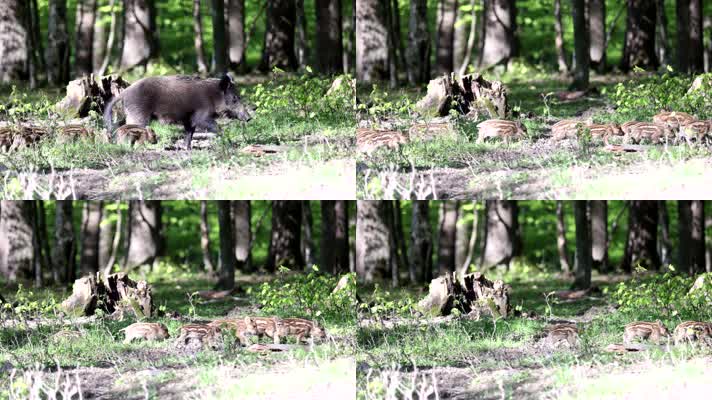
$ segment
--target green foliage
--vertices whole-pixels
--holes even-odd
[[[361,313],[379,319],[387,319],[399,316],[404,317],[411,316],[416,309],[416,302],[412,297],[405,295],[393,293],[382,289],[376,284],[371,295],[370,294],[368,303],[361,303],[359,306]]]
[[[37,98],[33,97],[28,91],[18,90],[17,86],[13,85],[9,96],[0,106],[0,119],[6,119],[13,122],[25,121],[35,117],[47,118],[54,106],[47,97]]]
[[[27,291],[20,283],[14,298],[14,308],[12,303],[0,303],[0,314],[7,312],[23,318],[32,318],[41,316],[52,315],[58,310],[59,306],[54,296],[48,296],[34,293],[33,291]]]
[[[712,117],[712,97],[709,93],[712,78],[712,74],[701,75],[705,83],[696,90],[688,91],[694,77],[672,73],[672,68],[668,67],[668,72],[662,75],[658,75],[625,81],[617,84],[609,96],[617,108],[617,112],[621,118],[634,119],[651,119],[653,115],[663,110],[687,112],[703,119]]]
[[[288,268],[281,267],[276,279],[264,283],[254,290],[255,297],[262,306],[262,311],[269,314],[275,314],[287,317],[302,317],[335,321],[355,321],[356,289],[356,281],[355,274],[351,273],[347,275],[347,284],[339,290],[332,293],[338,282],[338,277],[320,273],[318,266],[313,266],[309,273],[292,274]],[[251,287],[247,293],[253,293]]]
[[[389,96],[389,92],[380,90],[376,84],[373,84],[369,97],[369,104],[359,104],[358,107],[359,111],[366,111],[371,118],[379,119],[388,116],[396,115],[407,116],[413,109],[414,103],[409,96]]]
[[[695,281],[695,277],[690,277],[676,274],[671,266],[671,271],[665,273],[637,277],[631,281],[619,283],[612,291],[611,296],[620,306],[621,313],[636,315],[649,318],[656,318],[661,317],[666,319],[675,318],[709,320],[712,316],[712,277],[710,273],[702,274],[703,286],[690,291]]]

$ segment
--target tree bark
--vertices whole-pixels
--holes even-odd
[[[234,227],[233,231],[235,243],[235,255],[238,265],[242,267],[246,272],[252,269],[251,245],[252,241],[251,220],[252,211],[250,200],[232,201],[232,217],[234,221]]]
[[[505,264],[508,267],[515,254],[517,225],[517,219],[516,202],[508,200],[488,200],[486,203],[486,221],[482,255],[480,264],[482,268],[488,268],[493,266]]]
[[[389,268],[391,261],[391,248],[389,224],[386,205],[385,201],[358,201],[357,206],[356,243],[356,260],[355,267],[357,276],[364,282],[371,282],[377,278],[386,279],[389,275]]]
[[[574,289],[587,289],[591,287],[591,269],[592,263],[591,228],[587,214],[587,205],[586,201],[574,201],[574,208],[576,227],[576,259],[574,275],[575,279],[573,286]]]
[[[689,68],[689,72],[694,73],[701,73],[704,69],[704,56],[703,33],[703,15],[702,0],[689,0]]]
[[[224,0],[212,0],[212,7],[213,39],[213,56],[215,71],[218,74],[222,74],[227,72],[228,65],[226,39],[227,39],[225,27],[225,15]]]
[[[123,70],[129,70],[137,66],[143,66],[145,69],[150,59],[154,56],[157,49],[157,38],[154,37],[155,27],[155,9],[153,3],[154,0],[129,0],[124,2],[124,11],[123,42],[121,55],[120,68]]]
[[[123,228],[121,202],[117,201],[112,208],[115,210],[116,218],[115,222],[101,224],[100,231],[100,239],[99,246],[100,250],[99,257],[99,266],[105,277],[112,273],[113,266],[115,265],[118,254],[122,231]],[[106,221],[106,216],[102,218]],[[109,211],[106,207],[105,212]]]
[[[75,22],[76,26],[76,38],[75,73],[77,77],[90,74],[93,70],[93,55],[94,33],[94,28],[96,17],[96,0],[81,0],[77,2],[76,18]]]
[[[302,201],[302,208],[301,206],[302,216],[301,218],[302,222],[302,234],[300,247],[307,267],[313,266],[316,262],[316,254],[313,236],[313,218],[310,201]]]
[[[483,50],[479,62],[481,68],[485,68],[500,64],[507,64],[516,54],[515,38],[516,24],[516,6],[514,0],[484,0],[484,37]]]
[[[227,35],[228,49],[228,56],[231,66],[236,69],[244,71],[247,67],[245,58],[246,48],[245,17],[245,0],[226,0],[226,19],[228,27]]]
[[[678,201],[679,223],[679,256],[678,267],[681,272],[691,275],[704,272],[705,270],[705,231],[704,202],[699,200],[692,201],[684,200]]]
[[[469,243],[472,236],[473,226],[473,220],[467,217],[466,205],[464,205],[459,209],[458,220],[456,229],[455,252],[455,270],[459,276],[463,275],[466,271],[468,264],[465,264],[467,259],[470,247]]]
[[[295,53],[295,39],[296,9],[294,0],[267,0],[267,27],[265,31],[265,38],[260,69],[264,71],[271,70],[274,66],[284,70],[292,70],[296,68],[297,64],[297,59]]]
[[[6,281],[13,282],[19,278],[28,279],[33,277],[35,257],[35,245],[33,241],[33,212],[34,204],[30,201],[7,201],[3,200],[0,204],[0,272]]]
[[[343,72],[354,74],[355,72],[355,62],[356,40],[355,36],[356,16],[356,1],[351,1],[351,15],[349,16],[344,15],[342,29],[345,39],[343,50]]]
[[[48,43],[46,57],[46,62],[48,82],[52,85],[62,85],[69,81],[69,60],[70,56],[69,37],[67,25],[67,11],[66,0],[50,0],[48,7]]]
[[[59,280],[54,273],[56,270],[52,263],[51,257],[50,240],[49,240],[47,227],[45,202],[41,200],[37,200],[37,217],[38,235],[37,233],[38,240],[42,253],[42,271],[49,271],[52,276],[52,281],[58,284]]]
[[[194,45],[196,52],[196,60],[199,73],[204,74],[207,72],[207,65],[205,59],[205,54],[203,46],[203,36],[202,17],[200,0],[193,0],[193,28],[195,37],[194,38]]]
[[[57,282],[61,281],[68,285],[75,280],[75,240],[73,224],[73,201],[55,201],[55,215],[54,240],[52,252],[53,264],[56,271],[55,276],[59,277]]]
[[[438,255],[438,268],[440,277],[455,270],[455,255],[456,231],[458,216],[459,203],[456,201],[440,201]]]
[[[589,34],[588,25],[586,19],[586,0],[573,0],[573,14],[574,36],[574,76],[572,88],[578,90],[587,90],[589,83],[590,51]]]
[[[349,270],[349,250],[348,227],[348,218],[347,201],[343,200],[335,201],[327,201],[321,201],[322,228],[321,245],[321,266],[333,274],[339,274]]]
[[[565,49],[563,31],[561,13],[561,0],[554,0],[554,13],[555,43],[557,54],[558,70],[562,73],[567,73],[570,69],[568,60]]]
[[[384,2],[377,0],[357,0],[356,5],[356,76],[359,81],[366,83],[385,78],[388,70],[388,21]],[[423,61],[419,58],[418,62]]]
[[[606,70],[606,8],[605,0],[588,0],[589,14],[590,40],[590,59],[591,67],[601,74]]]
[[[421,283],[426,284],[432,280],[432,261],[433,247],[432,234],[429,217],[429,211],[430,203],[426,200],[413,201],[411,227],[410,266],[410,278],[412,282],[420,281]]]
[[[301,70],[308,64],[308,50],[306,34],[307,36],[307,25],[304,7],[304,0],[295,0],[295,12],[296,16],[295,21],[295,33],[296,45],[295,43],[297,64]]]
[[[438,5],[438,10],[436,50],[436,70],[438,75],[447,74],[454,70],[454,48],[455,26],[458,4],[458,0],[439,0]]]
[[[107,30],[105,25],[102,21],[102,16],[100,10],[106,3],[106,0],[96,0],[96,6],[93,30],[92,57],[92,72],[96,73],[100,68],[106,52]]]
[[[564,210],[564,206],[563,201],[556,201],[557,237],[557,247],[559,256],[559,260],[562,272],[567,275],[570,275],[572,271],[569,259],[569,255],[567,249],[566,231],[565,227]]]
[[[145,264],[152,265],[155,261],[161,252],[162,240],[162,229],[161,218],[162,210],[160,201],[130,201],[129,210],[129,233],[127,243],[127,259],[124,268],[126,270]]]
[[[300,201],[273,201],[272,214],[272,231],[268,259],[266,263],[266,269],[272,273],[282,266],[293,269],[298,268],[302,268],[305,264],[300,249],[302,205]]]
[[[316,66],[318,71],[328,74],[337,74],[343,72],[342,25],[341,0],[316,0],[315,4],[316,8]]]
[[[427,0],[411,0],[410,4],[408,40],[408,48],[406,52],[407,70],[408,80],[411,85],[421,84],[427,82],[430,76],[430,36],[428,28],[427,13]]]
[[[690,32],[691,29],[690,24],[690,0],[676,0],[677,35],[677,68],[680,72],[687,73],[690,69],[690,54],[691,50],[690,45],[690,41],[691,37]]]
[[[477,202],[473,202],[473,220],[471,226],[471,231],[468,244],[466,257],[462,264],[458,264],[459,272],[458,270],[459,275],[466,274],[474,258],[474,253],[479,235],[480,225],[479,211],[477,208]]]
[[[99,270],[99,254],[100,232],[100,226],[102,218],[102,213],[103,205],[101,201],[86,201],[83,208],[81,234],[80,238],[81,242],[80,265],[80,269],[83,275],[92,275]]]
[[[663,266],[667,266],[671,264],[672,260],[672,244],[670,236],[670,221],[666,201],[659,201],[659,223],[661,236],[659,240],[660,245],[659,248],[659,253],[661,257],[661,262]]]
[[[655,52],[655,34],[656,6],[655,2],[648,0],[627,0],[627,17],[625,38],[623,52],[620,67],[625,72],[636,66],[645,69],[654,69],[658,67],[658,62]]]
[[[209,229],[208,218],[207,201],[200,201],[200,226],[201,248],[204,267],[207,272],[211,274],[215,272],[215,267],[211,257]]]
[[[594,201],[589,201],[591,226],[592,256],[592,266],[598,269],[602,273],[608,272],[608,208],[607,201],[603,200],[596,200]]]
[[[237,264],[234,250],[235,246],[233,231],[233,221],[231,217],[231,208],[230,201],[222,200],[217,201],[218,213],[218,221],[220,233],[220,256],[221,260],[220,264],[219,279],[217,284],[217,288],[225,290],[229,290],[235,288],[235,271]]]
[[[466,45],[464,52],[464,56],[461,63],[459,64],[455,61],[455,66],[459,68],[458,73],[461,77],[467,73],[467,67],[469,66],[472,59],[472,54],[474,50],[477,28],[478,27],[476,9],[475,4],[475,0],[470,0],[470,7],[471,11],[470,16],[470,27]],[[456,37],[457,40],[457,34]],[[457,43],[456,46],[457,49]]]
[[[657,34],[656,45],[658,58],[663,65],[670,65],[670,54],[668,34],[668,22],[665,10],[665,0],[656,0],[657,28]]]
[[[658,205],[656,201],[631,201],[629,212],[629,227],[627,243],[621,267],[622,270],[628,273],[632,272],[633,267],[639,265],[648,270],[652,269],[657,270],[661,264],[659,255],[657,251],[657,235]]]
[[[103,76],[108,67],[110,62],[117,30],[117,14],[115,8],[116,0],[111,0],[110,4],[111,12],[111,19],[109,33],[105,49],[104,57],[101,65],[97,73],[98,76]]]

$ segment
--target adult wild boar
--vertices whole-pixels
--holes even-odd
[[[217,132],[216,117],[220,115],[245,121],[250,121],[252,110],[243,103],[232,80],[227,74],[219,79],[204,79],[187,76],[171,76],[149,77],[141,79],[127,88],[119,95],[109,101],[104,111],[104,118],[108,132],[112,133],[112,106],[119,100],[123,101],[127,124],[147,126],[152,119],[157,119],[162,122],[182,124],[186,132],[185,145],[190,150],[193,134],[198,127],[213,132]]]

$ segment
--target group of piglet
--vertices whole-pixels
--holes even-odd
[[[97,135],[94,131],[80,124],[70,124],[51,129],[41,126],[25,124],[19,124],[0,127],[0,150],[3,152],[12,152],[38,143],[42,140],[51,136],[51,132],[56,135],[56,140],[60,143],[66,143],[79,140],[87,140],[91,141],[98,140],[105,142],[109,141],[108,137],[102,134]],[[151,128],[134,125],[124,125],[117,129],[114,134],[117,143],[124,143],[132,146],[148,143],[157,144],[157,137]]]

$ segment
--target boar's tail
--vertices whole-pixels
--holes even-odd
[[[120,100],[120,96],[117,96],[110,99],[106,105],[104,111],[104,118],[105,126],[107,130],[107,134],[110,138],[112,135],[113,128],[112,125],[112,109],[115,103]]]

